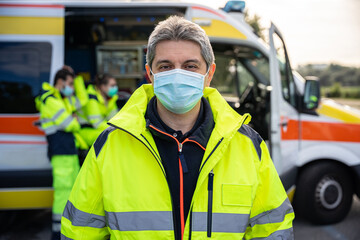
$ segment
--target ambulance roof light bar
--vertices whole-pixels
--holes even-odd
[[[237,0],[231,0],[227,2],[225,6],[222,10],[229,13],[230,12],[238,12],[243,13],[245,8],[245,1]]]

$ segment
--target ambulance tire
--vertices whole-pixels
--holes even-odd
[[[311,164],[301,171],[298,180],[294,200],[294,207],[296,215],[316,224],[330,224],[339,222],[345,218],[350,210],[353,198],[353,183],[351,173],[342,165],[332,161]]]

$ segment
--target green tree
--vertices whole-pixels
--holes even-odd
[[[263,32],[265,29],[261,24],[261,17],[256,14],[254,14],[250,15],[247,9],[246,11],[245,9],[244,14],[245,22],[249,24],[252,27],[255,34],[265,41],[265,36]]]

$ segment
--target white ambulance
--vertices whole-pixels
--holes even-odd
[[[269,30],[269,45],[262,42],[239,16],[241,1],[230,1],[223,11],[192,3],[127,1],[0,1],[0,210],[50,208],[52,203],[52,187],[51,167],[47,157],[45,136],[33,123],[40,117],[35,108],[34,98],[39,94],[43,81],[52,83],[54,73],[65,64],[71,66],[88,80],[97,73],[108,72],[115,76],[121,92],[130,94],[141,84],[146,82],[144,66],[147,39],[155,24],[171,15],[180,15],[200,25],[209,36],[215,53],[217,68],[212,85],[219,90],[233,108],[241,114],[249,113],[253,116],[250,124],[267,141],[275,165],[290,199],[294,201],[297,214],[317,223],[332,223],[342,220],[350,209],[354,192],[360,197],[360,113],[330,101],[320,101],[318,82],[313,80],[306,81],[292,70],[284,42],[278,29],[272,24]]]

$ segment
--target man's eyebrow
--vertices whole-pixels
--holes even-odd
[[[197,59],[189,59],[188,61],[187,59],[184,63],[194,62],[197,63],[202,63]]]
[[[163,59],[165,60],[160,60],[156,62],[155,61],[155,66],[157,66],[164,63],[168,63],[172,64],[173,63],[169,60]],[[197,59],[190,59],[186,60],[183,64],[191,63],[191,62],[199,64],[201,63],[201,61]]]
[[[155,61],[155,65],[158,65],[164,63],[171,63],[171,61],[167,60],[160,60],[156,62]]]

